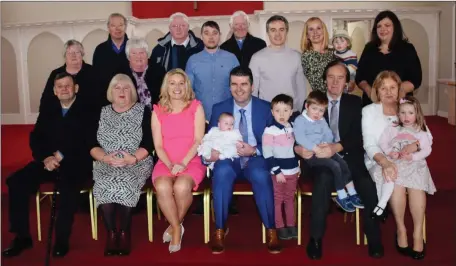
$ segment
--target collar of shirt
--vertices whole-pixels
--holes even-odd
[[[291,122],[287,123],[290,125],[286,126],[285,126],[281,124],[274,119],[272,123],[273,126],[275,126],[281,130],[285,128],[292,128],[293,126]]]
[[[113,41],[111,39],[111,44],[114,51],[118,54],[123,51],[124,51],[126,44],[127,40],[125,37],[124,40],[121,46],[119,47],[121,48],[117,48],[117,47]]]
[[[252,99],[250,99],[250,101],[245,107],[241,107],[238,105],[237,104],[234,100],[233,98],[234,104],[234,111],[237,115],[238,114],[240,109],[242,109],[246,110],[245,112],[246,118],[249,114],[250,115],[252,107]]]
[[[184,45],[182,46],[186,47],[190,40],[190,39],[189,35],[186,40],[180,45]],[[177,43],[176,42],[172,37],[171,42],[171,46],[173,46]]]
[[[220,47],[217,47],[216,51],[213,53],[209,53],[206,49],[205,47],[203,50],[203,54],[205,55],[214,56],[218,55],[220,51]]]

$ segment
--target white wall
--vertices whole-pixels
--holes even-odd
[[[131,17],[131,2],[56,2],[1,2],[1,23],[25,23],[40,22],[63,21],[83,19],[106,19],[111,13],[118,12]]]
[[[322,1],[318,2],[293,2],[283,0],[279,1],[264,2],[264,9],[269,10],[286,11],[299,10],[326,9],[330,7],[334,9],[343,9],[366,8],[388,8],[414,6],[434,6],[437,4],[431,1],[425,2],[386,2],[388,1],[380,2],[372,1],[348,2],[326,2]]]

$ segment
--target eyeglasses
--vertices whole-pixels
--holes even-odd
[[[171,25],[171,28],[175,29],[180,28],[186,28],[187,26],[187,24],[175,24]]]
[[[80,51],[67,51],[66,53],[69,55],[82,55],[82,52]]]

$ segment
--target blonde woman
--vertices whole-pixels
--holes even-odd
[[[163,234],[163,242],[169,242],[169,253],[180,251],[182,238],[184,231],[182,224],[183,219],[192,202],[192,189],[196,190],[204,178],[206,169],[197,153],[197,149],[204,135],[205,127],[205,117],[203,108],[200,102],[195,99],[195,95],[188,77],[182,69],[173,69],[166,74],[161,88],[159,104],[153,106],[152,123],[152,131],[156,153],[159,159],[152,173],[152,180],[157,193],[157,198],[160,208],[170,225]]]
[[[301,44],[302,56],[301,60],[304,73],[311,86],[311,90],[319,90],[326,93],[327,88],[324,82],[323,73],[328,63],[336,59],[333,48],[328,48],[329,36],[326,26],[320,18],[316,17],[311,17],[306,22],[302,33]]]
[[[128,255],[130,251],[130,234],[132,210],[138,203],[141,190],[152,171],[153,161],[150,155],[153,149],[151,126],[151,110],[143,104],[137,102],[138,97],[132,81],[126,74],[117,74],[112,78],[107,91],[107,100],[112,103],[102,108],[97,130],[93,135],[91,154],[96,161],[93,167],[93,177],[94,181],[93,192],[97,204],[101,209],[108,234],[105,252],[105,256],[120,255]],[[120,217],[120,231],[116,230],[116,211]]]

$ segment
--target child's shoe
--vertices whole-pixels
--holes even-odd
[[[296,226],[291,226],[293,227],[287,227],[288,232],[288,236],[291,238],[296,239],[298,239],[298,231]]]
[[[339,197],[335,197],[334,202],[338,204],[344,211],[349,212],[355,212],[355,208],[350,200],[351,199],[347,196],[346,198],[340,199]]]
[[[288,231],[286,227],[282,227],[284,228],[277,228],[277,235],[280,240],[289,240],[292,238],[289,235]]]
[[[364,209],[364,206],[358,194],[354,194],[356,195],[349,195],[349,198],[353,206],[360,209]]]

